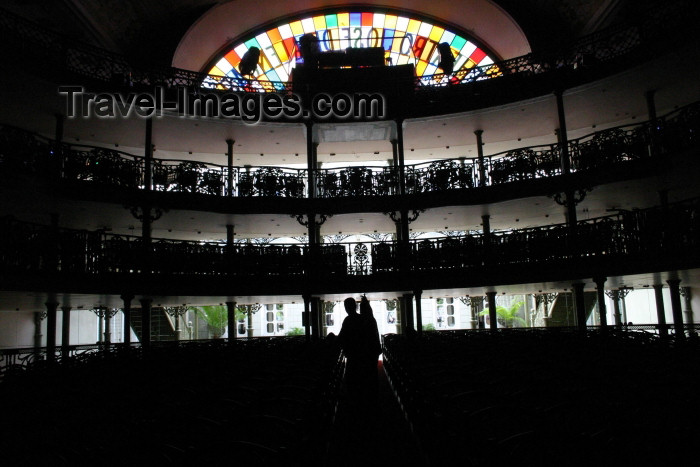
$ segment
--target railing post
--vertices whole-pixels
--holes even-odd
[[[55,362],[57,322],[57,310],[59,303],[54,301],[49,301],[45,303],[47,316],[47,338],[46,343],[47,361],[52,363]]]
[[[227,146],[227,165],[226,188],[226,197],[233,197],[233,145],[235,144],[235,140],[229,138],[226,140]]]
[[[674,330],[676,339],[685,339],[682,311],[681,306],[680,289],[679,285],[681,281],[680,279],[670,279],[666,281],[670,290]]]
[[[497,317],[496,294],[498,293],[495,291],[487,291],[486,294],[488,302],[489,316],[489,328],[492,330],[496,330],[498,326]]]
[[[237,335],[237,326],[235,317],[236,305],[236,301],[226,301],[227,311],[227,321],[228,339],[228,343],[230,346],[234,346]]]
[[[663,296],[663,284],[654,284],[653,286],[655,294],[656,309],[658,326],[659,328],[659,334],[661,338],[668,338],[668,332],[665,315],[665,310]]]
[[[484,154],[483,149],[483,141],[482,136],[484,131],[480,129],[474,131],[477,141],[478,168],[479,176],[479,186],[482,187],[486,186],[486,171]]]

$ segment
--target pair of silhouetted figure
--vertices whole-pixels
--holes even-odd
[[[343,322],[338,339],[346,357],[346,367],[345,382],[349,397],[357,398],[370,398],[376,396],[378,381],[377,366],[378,358],[382,351],[377,324],[368,300],[363,295],[360,305],[360,314],[357,313],[357,305],[354,298],[348,298],[343,302],[348,315]]]

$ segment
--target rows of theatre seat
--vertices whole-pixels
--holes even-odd
[[[155,347],[145,355],[135,351],[97,354],[78,364],[64,363],[14,374],[0,384],[1,426],[0,451],[9,465],[93,466],[98,465],[301,465],[311,455],[320,458],[325,449],[324,440],[336,409],[343,368],[340,350],[327,342],[306,343],[302,337],[241,340],[233,348],[220,341],[188,345]]]
[[[645,333],[582,334],[571,331],[544,330],[520,332],[510,329],[505,332],[424,333],[423,339],[393,335],[385,336],[384,364],[393,388],[431,465],[604,465],[614,461],[621,465],[662,465],[693,456],[697,417],[695,396],[700,388],[700,347],[695,339],[676,344],[662,341]]]

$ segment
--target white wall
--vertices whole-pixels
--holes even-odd
[[[2,311],[0,314],[0,348],[34,347],[35,324],[33,312],[14,312],[16,311],[6,312]]]

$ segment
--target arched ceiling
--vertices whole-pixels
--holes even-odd
[[[234,39],[256,30],[261,26],[302,12],[335,7],[349,4],[341,0],[312,0],[289,2],[280,2],[276,0],[258,0],[254,2],[234,1],[221,4],[210,9],[194,23],[183,37],[175,52],[172,63],[174,67],[198,71],[202,70],[222,48],[230,44]],[[469,33],[473,38],[489,47],[500,58],[505,59],[527,54],[532,50],[523,31],[507,12],[490,0],[433,0],[429,2],[414,0],[370,0],[362,3],[366,5],[394,9],[430,17]]]

